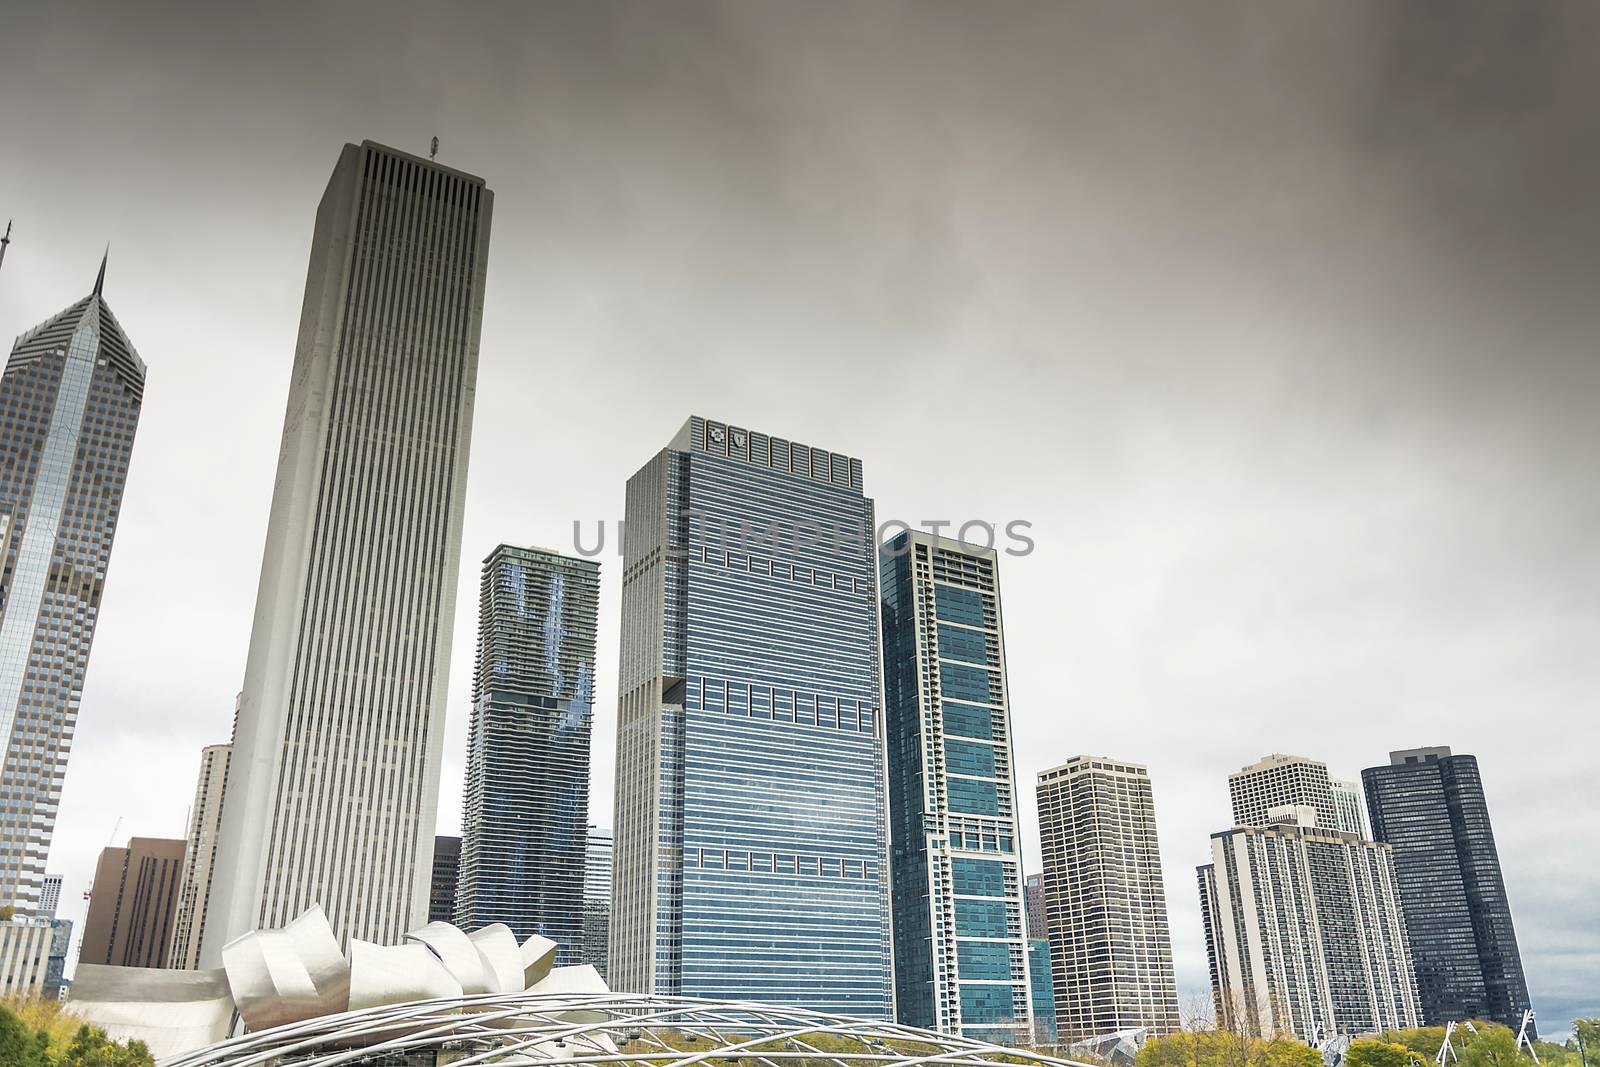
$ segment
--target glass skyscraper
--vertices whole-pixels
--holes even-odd
[[[1517,1029],[1530,1001],[1476,757],[1452,754],[1447,747],[1392,752],[1390,764],[1362,771],[1374,837],[1391,845],[1407,925],[1422,1011],[1428,1025],[1484,1017]]]
[[[590,763],[599,563],[542,550],[501,545],[486,558],[481,577],[479,635],[464,791],[456,919],[466,930],[503,922],[523,940],[534,934],[556,941],[559,965],[582,963]]]
[[[885,1020],[892,1015],[883,735],[880,715],[878,617],[872,502],[864,496],[860,460],[697,416],[627,483],[610,980],[617,990],[750,999]]]
[[[603,978],[607,975],[609,965],[609,924],[613,863],[613,840],[611,830],[590,825],[588,834],[583,913],[583,962],[594,965]]]
[[[891,826],[896,1001],[900,1023],[992,1040],[1025,1040],[1034,1032],[996,552],[921,532],[905,532],[885,543],[880,554]]]
[[[38,911],[48,855],[142,401],[146,368],[103,297],[105,262],[90,294],[17,339],[0,382],[0,701],[0,902],[26,914]]]

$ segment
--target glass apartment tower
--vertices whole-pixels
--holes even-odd
[[[1391,844],[1411,943],[1423,1015],[1428,1025],[1441,1025],[1448,1021],[1484,1017],[1517,1029],[1530,1002],[1477,761],[1472,755],[1453,755],[1447,747],[1392,752],[1390,764],[1362,771],[1375,839]]]
[[[613,883],[609,979],[616,990],[756,1000],[884,1020],[892,1016],[884,759],[879,687],[878,612],[872,502],[863,495],[860,460],[696,416],[627,483]]]
[[[1057,1031],[1065,1038],[1090,1038],[1140,1027],[1160,1036],[1181,1028],[1151,781],[1144,765],[1098,756],[1080,756],[1038,775],[1037,792],[1046,907],[1053,965]]]
[[[609,965],[609,923],[613,868],[613,839],[611,830],[590,825],[588,831],[583,912],[583,962],[595,966],[603,979],[607,974]]]
[[[103,297],[105,262],[90,294],[17,339],[0,381],[0,691],[0,904],[26,914],[38,913],[45,870],[141,406],[146,368]]]
[[[468,459],[493,196],[481,179],[374,143],[345,145],[318,208],[221,825],[200,956],[201,967],[217,967],[223,944],[253,929],[279,927],[320,903],[343,945],[353,938],[393,945],[427,917]]]
[[[462,839],[457,885],[456,921],[468,931],[503,922],[523,941],[534,934],[556,941],[558,965],[583,962],[583,920],[599,563],[542,550],[501,545],[486,558],[481,577],[479,634],[463,798]]]
[[[1028,1039],[1033,1032],[1033,1017],[996,552],[921,532],[905,532],[885,543],[880,554],[890,797],[896,1004],[900,1023],[1003,1042]]]

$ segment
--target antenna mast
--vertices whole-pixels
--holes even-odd
[[[436,159],[440,144],[438,136],[433,136],[431,140],[429,160]]]
[[[0,265],[3,265],[6,250],[10,242],[10,236],[12,225],[11,219],[8,221],[4,236],[0,236]]]

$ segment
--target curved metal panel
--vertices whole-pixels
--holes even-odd
[[[259,1030],[344,1011],[348,1005],[348,968],[321,907],[316,905],[279,930],[255,931],[230,941],[222,950],[223,964],[234,1001],[248,1029]]]
[[[495,923],[475,931],[468,936],[480,955],[492,993],[519,993],[524,987],[522,951],[511,928],[501,923]]]
[[[523,988],[531,988],[547,976],[554,965],[557,949],[557,943],[539,935],[532,935],[522,943],[520,951],[523,975]]]
[[[188,1052],[227,1038],[234,1016],[234,1006],[223,970],[195,971],[85,964],[77,966],[69,999],[71,1012],[119,1041],[138,1040],[144,1042],[155,1057],[162,1058]]]
[[[351,960],[349,998],[352,1011],[413,1001],[463,996],[462,987],[425,943],[412,943],[396,946],[382,946],[356,939],[351,941]]]
[[[490,986],[482,958],[470,938],[458,928],[448,923],[437,921],[406,935],[407,939],[427,946],[457,982],[465,994],[477,994],[495,992]]]

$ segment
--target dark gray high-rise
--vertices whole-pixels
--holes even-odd
[[[468,746],[456,912],[456,922],[468,929],[504,922],[522,939],[538,934],[558,943],[557,961],[563,965],[582,963],[594,664],[600,564],[547,551],[500,545],[486,560],[482,571],[479,638]]]
[[[1529,998],[1477,762],[1472,755],[1453,755],[1448,747],[1391,752],[1391,764],[1362,771],[1374,839],[1391,844],[1412,951],[1422,1012],[1428,1025],[1473,1018],[1488,1018],[1517,1029]]]

